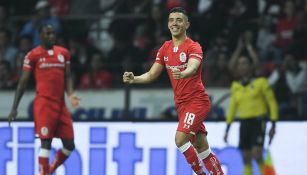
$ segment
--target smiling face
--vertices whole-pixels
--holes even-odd
[[[171,33],[172,37],[178,38],[186,35],[186,31],[188,28],[190,24],[186,15],[182,13],[178,12],[174,12],[169,14],[168,23],[168,27]]]

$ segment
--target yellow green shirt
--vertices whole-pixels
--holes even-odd
[[[234,119],[237,112],[239,112],[239,119],[246,119],[253,118],[262,117],[269,114],[272,121],[276,121],[278,118],[278,106],[275,97],[274,93],[268,82],[266,78],[260,77],[253,80],[248,84],[244,86],[237,81],[234,81],[231,86],[231,96],[229,108],[227,114],[227,119],[226,117],[227,124],[230,124]],[[268,111],[269,108],[269,113]]]

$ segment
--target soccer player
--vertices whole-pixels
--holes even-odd
[[[25,90],[32,71],[34,72],[36,83],[36,95],[34,103],[35,136],[40,138],[41,142],[41,146],[38,159],[41,175],[51,175],[56,169],[56,168],[64,162],[75,148],[74,141],[74,137],[72,121],[70,114],[65,104],[64,97],[65,90],[73,107],[79,107],[79,98],[74,94],[70,66],[70,54],[67,49],[60,46],[55,45],[56,36],[54,29],[51,25],[46,24],[39,27],[39,32],[42,43],[41,45],[31,50],[24,59],[23,70],[17,89],[11,111],[8,117],[9,124],[16,118],[18,105]],[[49,166],[49,158],[52,140],[55,137],[60,138],[63,144],[63,148],[57,151],[56,156],[52,164]]]
[[[262,155],[263,151],[264,141],[266,126],[265,116],[269,115],[267,109],[269,109],[270,117],[272,122],[272,126],[269,132],[270,144],[275,133],[275,123],[278,118],[278,108],[274,93],[266,78],[262,77],[254,77],[253,72],[253,64],[251,59],[244,55],[238,58],[238,62],[237,69],[241,77],[240,81],[234,81],[231,86],[231,98],[227,118],[227,126],[224,138],[225,142],[227,142],[230,126],[238,110],[239,111],[240,123],[239,149],[241,150],[244,163],[243,175],[252,175],[253,173],[251,162],[253,158],[258,162],[260,172],[263,172],[264,163]]]
[[[137,83],[149,83],[156,79],[161,73],[164,67],[166,67],[174,93],[174,98],[179,118],[179,122],[175,137],[175,142],[177,147],[183,154],[194,172],[199,175],[205,175],[200,159],[204,162],[206,169],[213,175],[222,175],[224,174],[221,168],[220,162],[210,148],[206,137],[207,132],[203,122],[210,110],[210,101],[207,93],[201,80],[203,54],[201,46],[196,42],[187,37],[186,31],[190,25],[186,11],[182,7],[177,7],[170,10],[168,21],[168,27],[172,36],[172,40],[165,42],[159,50],[156,57],[156,60],[149,71],[139,76],[134,76],[133,72],[124,72],[123,77],[123,82],[128,84]]]

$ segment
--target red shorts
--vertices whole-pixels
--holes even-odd
[[[67,108],[64,103],[59,103],[46,99],[40,98],[36,98],[34,102],[34,108],[33,106],[34,111],[35,131],[35,133],[36,137],[43,138],[51,138],[55,137],[60,138],[70,139],[74,138],[73,126],[71,117],[69,112]]]
[[[210,111],[210,102],[203,103],[199,103],[191,102],[192,103],[188,103],[177,105],[177,110],[179,119],[179,123],[176,131],[180,131],[189,134],[196,135],[200,132],[204,132],[207,136],[207,132],[204,124],[203,123],[206,118],[207,118],[208,114]]]

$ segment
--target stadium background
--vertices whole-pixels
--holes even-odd
[[[214,106],[208,119],[209,138],[213,148],[217,150],[230,150],[237,145],[237,127],[232,128],[229,145],[225,145],[222,141],[225,125],[224,121],[229,99],[229,89],[231,81],[236,79],[237,75],[232,61],[238,52],[249,54],[249,47],[257,54],[255,65],[257,76],[266,76],[274,89],[278,101],[280,122],[278,123],[276,139],[270,148],[277,175],[305,175],[306,169],[303,165],[307,162],[306,137],[303,132],[307,127],[307,14],[307,1],[301,0],[284,1],[268,0],[260,0],[256,1],[242,0],[229,1],[223,0],[93,0],[86,1],[78,0],[54,0],[44,1],[28,0],[24,1],[12,0],[3,0],[0,4],[0,150],[0,174],[33,174],[37,168],[34,156],[37,152],[37,143],[31,138],[32,126],[32,114],[31,107],[34,95],[35,83],[31,82],[20,104],[18,120],[10,129],[5,121],[12,103],[24,55],[39,43],[36,33],[37,24],[43,21],[54,25],[58,33],[58,43],[68,48],[72,54],[72,67],[74,75],[74,84],[81,99],[81,108],[72,111],[75,122],[76,140],[80,134],[81,140],[77,142],[77,149],[81,163],[73,158],[67,163],[73,167],[81,167],[70,173],[69,168],[59,170],[58,174],[92,174],[121,175],[124,171],[136,175],[172,175],[186,171],[177,156],[173,137],[176,126],[176,115],[169,82],[164,73],[157,82],[142,87],[137,85],[129,86],[123,85],[121,79],[123,70],[134,71],[137,75],[147,70],[154,60],[156,51],[169,36],[166,23],[168,10],[175,6],[183,6],[189,11],[191,26],[189,36],[201,43],[206,56],[203,71],[204,80]],[[124,166],[114,149],[128,144],[130,138],[138,144],[133,148],[143,148],[142,153],[136,153],[135,162]],[[236,165],[223,166],[228,174],[235,174],[242,164],[241,159],[236,159]],[[225,163],[236,154],[235,153],[218,154]],[[155,167],[152,162],[162,162],[166,162]],[[89,131],[98,132],[92,136]],[[31,162],[29,167],[25,162]],[[92,151],[98,151],[95,155]],[[95,162],[91,168],[91,162]],[[55,147],[59,144],[55,142]]]

